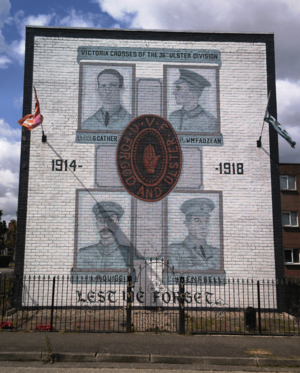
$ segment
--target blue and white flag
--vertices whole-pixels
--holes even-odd
[[[282,129],[282,127],[280,123],[272,116],[268,113],[267,114],[264,119],[264,121],[265,121],[272,125],[277,132],[290,144],[292,148],[295,148],[296,142],[294,142],[286,130]]]

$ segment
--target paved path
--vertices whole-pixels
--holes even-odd
[[[100,368],[70,367],[65,367],[55,365],[51,366],[29,367],[22,366],[16,367],[10,366],[4,367],[0,367],[0,373],[173,373],[177,371],[184,371],[184,373],[193,373],[201,371],[207,373],[215,373],[216,371],[219,373],[232,373],[233,371],[236,373],[269,372],[278,372],[282,373],[291,372],[295,373],[300,371],[292,368],[256,368],[252,370],[244,370],[243,367],[239,367],[238,370],[234,369],[236,367],[229,367],[225,370],[221,370],[213,368],[208,370],[202,367],[197,367],[187,368],[182,366],[169,368],[155,368],[157,369],[141,367],[135,368],[128,367],[128,368],[111,367],[109,368],[104,367]]]
[[[0,344],[2,352],[14,352],[18,351],[29,352],[42,352],[46,346],[46,335],[48,336],[52,351],[56,353],[95,354],[150,354],[180,356],[217,357],[248,358],[255,356],[263,357],[292,358],[300,358],[300,337],[231,336],[209,335],[204,335],[182,336],[175,334],[134,333],[130,334],[122,333],[65,333],[61,334],[57,332],[53,333],[37,332],[28,333],[16,332],[2,332],[0,335]]]
[[[78,372],[74,370],[69,370],[78,367],[82,373],[87,368],[94,368],[90,372],[109,372],[108,368],[114,368],[115,372],[132,372],[141,373],[144,369],[146,373],[154,372],[166,372],[171,369],[186,371],[210,371],[214,370],[226,371],[287,372],[300,371],[300,337],[227,336],[207,335],[182,336],[175,334],[134,333],[130,334],[63,333],[65,334],[37,332],[28,333],[3,331],[0,335],[0,373],[26,371],[27,367],[35,368],[37,372],[47,372],[50,368],[52,372],[60,368],[59,372]],[[42,365],[46,361],[55,363]]]

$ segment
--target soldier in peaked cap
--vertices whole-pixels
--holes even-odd
[[[170,245],[168,252],[168,258],[170,265],[176,269],[191,270],[216,270],[220,269],[220,249],[212,246],[207,243],[206,239],[208,235],[210,226],[210,213],[214,210],[215,206],[214,202],[207,198],[194,198],[184,202],[181,206],[180,209],[186,217],[184,223],[188,230],[188,236],[183,241],[183,242]]]
[[[130,242],[119,226],[119,222],[124,214],[124,210],[118,203],[109,201],[102,201],[95,204],[92,210],[95,216],[97,228],[100,236],[100,240],[97,244],[81,248],[77,254],[77,269],[122,269],[127,270],[130,266]]]
[[[122,207],[118,204],[114,202],[108,201],[102,201],[104,202],[99,202],[94,205],[92,210],[97,220],[116,216],[118,220],[119,221],[123,215],[124,211]]]
[[[174,83],[175,85],[174,93],[177,106],[182,104],[182,108],[171,113],[169,117],[170,122],[176,131],[211,133],[217,132],[218,128],[217,123],[217,119],[211,114],[202,108],[198,103],[204,89],[211,86],[211,83],[205,78],[199,74],[191,70],[185,69],[179,69],[180,75],[179,79]]]

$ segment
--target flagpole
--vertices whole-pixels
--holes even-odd
[[[42,131],[42,141],[43,143],[47,142],[47,136],[44,134],[43,123],[41,123]]]
[[[42,130],[42,141],[43,143],[47,142],[47,137],[44,133],[44,131],[42,123],[41,122]]]
[[[47,136],[44,134],[43,123],[41,123],[42,131],[42,141],[43,143],[47,142]],[[34,88],[35,90],[35,87]]]
[[[42,141],[43,143],[47,142],[47,137],[44,133],[43,125],[41,121],[42,133]],[[37,98],[36,89],[34,85],[33,86],[35,94],[35,98],[37,102],[38,99]],[[40,111],[40,105],[39,107],[39,113]]]
[[[266,108],[264,117],[263,122],[261,133],[259,140],[257,140],[257,147],[261,147],[262,145],[261,141],[264,125],[266,116],[268,112],[268,108],[271,92],[270,90],[269,92],[268,99]]]

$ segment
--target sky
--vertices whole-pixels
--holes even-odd
[[[21,129],[17,121],[22,118],[22,112],[25,40],[25,25],[71,27],[182,30],[217,32],[275,32],[275,55],[278,120],[297,143],[295,150],[283,139],[279,137],[280,163],[300,163],[300,133],[299,129],[300,107],[300,0],[294,0],[137,0],[53,0],[49,3],[36,0],[0,0],[0,209],[4,212],[3,220],[9,221],[16,218],[19,169]]]

